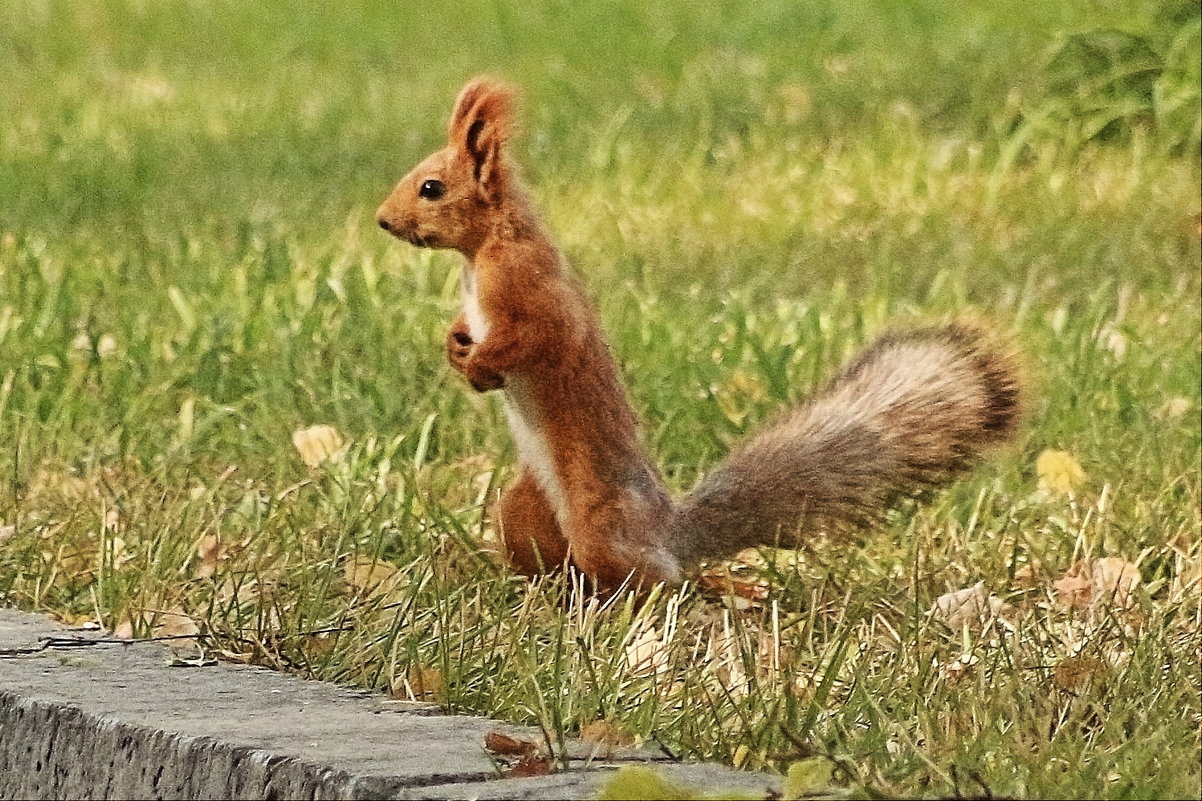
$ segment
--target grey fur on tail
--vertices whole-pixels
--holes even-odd
[[[947,482],[970,466],[985,450],[1008,439],[1017,426],[1022,406],[1021,374],[1009,349],[993,345],[990,336],[970,324],[956,324],[885,336],[867,349],[834,381],[814,399],[790,411],[739,446],[680,502],[673,525],[672,550],[684,568],[702,560],[725,558],[745,548],[766,545],[795,546],[802,532],[840,532],[874,525],[894,503]]]

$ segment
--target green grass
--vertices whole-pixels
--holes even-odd
[[[865,794],[1187,798],[1199,792],[1200,309],[1198,4],[969,2],[545,3],[340,3],[301,14],[280,4],[181,2],[6,3],[0,13],[0,447],[0,600],[148,635],[162,631],[163,611],[184,610],[230,655],[341,682],[388,689],[436,677],[435,697],[449,708],[538,724],[558,738],[601,716],[679,754],[777,770],[812,752],[839,760],[835,780]],[[494,400],[471,394],[443,363],[440,338],[457,305],[456,257],[404,247],[375,230],[372,213],[395,179],[441,140],[452,97],[468,76],[494,71],[523,86],[523,137],[515,146],[540,205],[597,302],[661,466],[681,491],[783,403],[804,397],[881,330],[976,312],[1012,334],[1027,356],[1034,390],[1028,424],[1014,446],[922,507],[903,509],[857,543],[825,543],[738,569],[739,581],[769,583],[769,599],[738,605],[689,588],[646,604],[585,602],[555,580],[534,587],[510,577],[488,557],[486,502],[512,473],[514,452]],[[1079,559],[1107,555],[1139,563],[1137,609],[1068,613],[1050,586]],[[949,633],[925,614],[938,595],[980,582],[1013,605],[1011,632]],[[1034,459],[1047,447],[1071,451],[1088,476],[1070,499],[1038,493]],[[307,469],[290,442],[294,429],[329,423],[352,442],[343,461]]]

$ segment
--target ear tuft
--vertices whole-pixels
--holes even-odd
[[[507,139],[512,127],[515,91],[507,85],[488,77],[481,76],[471,80],[461,91],[456,101],[449,124],[448,137],[450,142],[473,144],[478,138],[481,130],[487,127],[499,142]]]

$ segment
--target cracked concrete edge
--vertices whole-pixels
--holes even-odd
[[[370,790],[358,795],[359,783],[342,771],[323,769],[291,758],[275,756],[258,749],[224,743],[207,736],[189,736],[127,724],[114,719],[90,715],[71,705],[23,698],[13,693],[0,692],[0,726],[3,730],[0,769],[0,798],[354,798],[375,795]]]
[[[573,760],[569,770],[542,777],[503,779],[483,747],[484,734],[495,729],[540,742],[537,732],[477,717],[436,714],[428,705],[397,704],[373,695],[256,668],[226,664],[184,669],[168,667],[171,652],[155,643],[101,644],[58,652],[50,648],[22,654],[44,637],[97,637],[69,631],[40,616],[0,608],[0,662],[0,798],[231,798],[254,799],[315,798],[363,799],[374,798],[592,798],[616,766],[602,758]],[[780,786],[774,777],[736,772],[718,765],[657,764],[657,771],[685,785],[768,794]],[[655,759],[654,753],[627,749],[615,756],[624,764]],[[568,757],[592,757],[588,743],[568,743]]]

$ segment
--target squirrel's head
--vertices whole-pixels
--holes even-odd
[[[504,162],[504,147],[512,125],[513,91],[507,87],[487,78],[475,78],[461,90],[450,119],[447,145],[429,156],[403,177],[377,211],[377,221],[382,228],[397,237],[422,247],[455,249],[471,256],[480,246],[504,200],[509,173]]]

